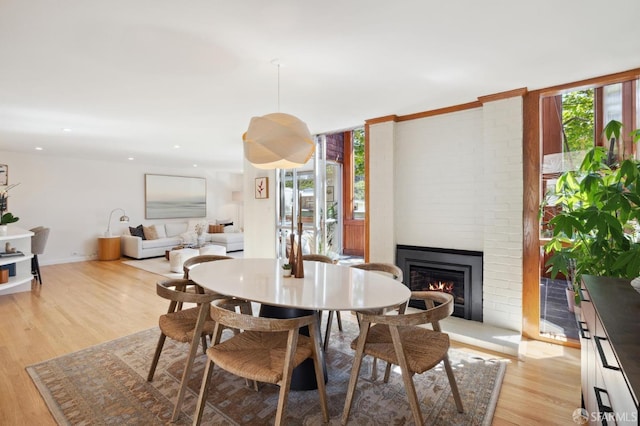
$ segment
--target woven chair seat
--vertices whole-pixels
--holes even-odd
[[[282,380],[284,367],[285,357],[287,350],[287,332],[277,333],[266,333],[247,331],[241,333],[235,337],[212,347],[207,350],[207,355],[220,367],[236,375],[242,376],[252,380],[276,384]],[[311,342],[309,337],[300,334],[298,338],[298,344],[292,364],[294,368],[312,355]]]
[[[198,318],[199,308],[195,307],[179,311],[161,315],[159,318],[159,328],[166,336],[174,340],[184,343],[188,343],[192,341],[197,319]],[[210,335],[214,332],[215,323],[213,320],[207,320],[204,325],[202,334]]]
[[[448,334],[437,332],[422,327],[410,326],[399,328],[402,344],[409,368],[412,372],[420,374],[438,365],[447,353],[450,345]],[[370,328],[365,347],[365,353],[395,365],[399,364],[388,325],[376,324]],[[355,350],[357,346],[358,337],[351,342],[351,348]]]

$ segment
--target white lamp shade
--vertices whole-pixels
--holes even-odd
[[[253,117],[250,122],[248,130],[243,136],[245,158],[257,168],[264,169],[272,169],[281,168],[285,169],[299,167],[307,163],[315,151],[315,145],[306,124],[296,117],[288,114],[280,113],[273,113],[260,117]]]

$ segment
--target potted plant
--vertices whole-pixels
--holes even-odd
[[[15,185],[10,185],[0,191],[0,235],[7,235],[7,224],[18,222],[19,217],[14,216],[11,212],[6,212],[7,206],[8,193],[10,189],[18,185],[19,184],[13,184]]]
[[[286,277],[290,277],[292,272],[292,265],[288,263],[282,265],[283,272],[283,276]]]
[[[633,158],[626,158],[616,164],[613,154],[614,141],[620,140],[622,125],[619,121],[610,121],[603,132],[611,144],[609,149],[598,146],[589,151],[578,169],[564,172],[558,179],[554,189],[545,195],[540,211],[541,215],[546,206],[556,207],[557,214],[547,223],[552,233],[545,247],[546,253],[552,253],[545,265],[553,278],[562,273],[567,277],[569,286],[578,302],[577,290],[581,275],[586,274],[603,276],[632,278],[640,276],[640,161]],[[632,134],[634,142],[640,141],[640,130],[635,130]]]

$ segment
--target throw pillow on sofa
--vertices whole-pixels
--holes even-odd
[[[224,231],[224,225],[219,225],[209,224],[208,234],[209,233],[211,234],[216,233],[223,233]]]
[[[158,235],[155,226],[143,226],[144,239],[149,240],[153,240],[158,239]]]
[[[145,240],[146,238],[144,232],[143,225],[139,225],[136,227],[129,227],[130,234],[133,236],[139,237],[143,239],[141,240]]]

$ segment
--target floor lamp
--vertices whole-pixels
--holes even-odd
[[[121,208],[116,208],[111,211],[109,216],[108,225],[104,235],[106,236],[104,237],[112,237],[110,227],[113,213],[120,210],[123,214],[119,219],[120,224],[121,223],[127,223],[129,222],[129,218],[126,214],[125,210]]]

